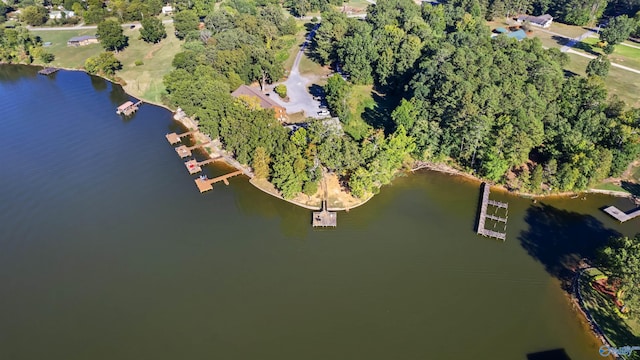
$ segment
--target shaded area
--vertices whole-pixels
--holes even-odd
[[[580,41],[576,41],[576,40],[561,36],[553,35],[551,38],[558,44],[562,46],[567,46],[582,50],[592,55],[597,56],[601,54],[593,50],[593,46],[584,42]]]
[[[600,248],[612,237],[621,236],[618,232],[604,227],[602,223],[593,216],[559,209],[545,204],[538,206],[533,206],[528,209],[524,219],[530,227],[519,235],[519,239],[524,249],[533,257],[542,263],[550,274],[561,280],[563,289],[568,292],[578,264],[582,258],[595,259]]]
[[[622,188],[630,193],[635,196],[640,196],[640,184],[633,183],[628,181],[623,181],[622,180],[621,185]]]
[[[634,346],[640,343],[640,338],[634,335],[628,324],[615,312],[612,300],[594,289],[589,283],[589,277],[583,275],[580,279],[580,286],[585,307],[588,309],[593,319],[598,325],[603,333],[610,339],[613,345],[617,347],[628,346]],[[628,359],[640,359],[640,354],[634,351]]]
[[[366,123],[377,129],[384,129],[385,133],[389,134],[395,131],[395,124],[391,118],[391,114],[399,102],[399,98],[389,95],[382,95],[378,94],[374,91],[372,95],[375,105],[371,107],[365,107],[365,108],[361,116]]]
[[[554,349],[550,350],[539,352],[527,354],[527,360],[572,360],[568,355],[564,349]]]

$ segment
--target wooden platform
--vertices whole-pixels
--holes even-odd
[[[46,67],[38,71],[38,74],[45,75],[50,75],[60,70],[59,68],[50,67]]]
[[[191,156],[192,154],[192,150],[193,150],[200,147],[208,145],[210,143],[204,143],[202,144],[198,144],[188,147],[184,145],[179,146],[175,148],[176,151],[181,158],[185,158]]]
[[[504,217],[488,214],[487,213],[488,206],[493,206],[500,209],[505,209],[505,213],[508,211],[508,204],[492,200],[489,199],[490,191],[490,186],[486,183],[482,183],[482,195],[480,207],[480,213],[478,219],[477,230],[477,234],[506,241],[506,225],[508,217],[507,212]],[[490,219],[496,221],[504,223],[504,228],[502,232],[491,230],[485,228],[486,219]]]
[[[187,169],[191,175],[198,173],[202,171],[201,167],[207,164],[224,159],[221,157],[216,157],[199,162],[195,159],[185,162],[185,167],[186,165]]]
[[[139,102],[135,103],[128,101],[118,107],[115,114],[128,116],[130,115],[137,111],[139,107],[142,103],[142,101],[137,101]]]
[[[322,210],[314,212],[313,213],[312,223],[313,227],[337,227],[337,213],[329,211],[327,209],[326,201],[323,201]]]
[[[605,207],[604,211],[616,219],[621,222],[624,222],[632,219],[636,217],[640,216],[640,208],[633,211],[629,213],[626,213],[614,206],[610,206],[606,208]]]
[[[173,133],[167,134],[166,133],[166,137],[170,144],[173,145],[180,142],[182,137],[183,137],[196,133],[196,131],[190,131],[180,134]]]
[[[243,174],[243,171],[239,170],[211,179],[209,179],[205,176],[201,176],[195,180],[196,185],[201,193],[208,191],[213,189],[213,184],[221,181],[225,183],[225,185],[229,185],[228,179],[238,175]]]

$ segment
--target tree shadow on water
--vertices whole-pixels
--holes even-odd
[[[533,353],[527,354],[527,360],[572,360],[568,355],[564,349],[554,349],[550,350]]]
[[[636,196],[640,196],[640,184],[633,183],[628,181],[622,181],[621,183],[621,187],[625,190]]]
[[[611,237],[620,236],[618,232],[604,227],[602,223],[592,216],[559,209],[549,205],[542,204],[528,208],[525,219],[530,228],[518,236],[522,246],[533,257],[542,263],[550,274],[561,280],[563,289],[568,291],[579,261],[583,258],[595,259],[599,250]]]

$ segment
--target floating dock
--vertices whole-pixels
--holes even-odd
[[[337,227],[337,213],[335,212],[328,211],[327,208],[326,200],[323,200],[322,206],[322,210],[320,211],[313,212],[313,218],[312,223],[313,227]]]
[[[636,209],[636,210],[629,213],[626,213],[614,206],[610,206],[606,208],[605,207],[604,211],[622,223],[623,222],[630,220],[636,217],[640,216],[640,208]]]
[[[198,131],[190,131],[180,134],[173,133],[167,134],[166,133],[166,137],[170,144],[173,145],[177,144],[177,143],[181,142],[181,138],[190,135],[194,134]]]
[[[128,116],[132,114],[136,111],[137,111],[139,107],[143,102],[141,101],[134,103],[130,101],[127,101],[118,107],[115,114]]]
[[[38,74],[45,75],[50,75],[60,70],[59,68],[50,67],[46,67],[38,71]]]
[[[201,167],[207,164],[215,162],[224,159],[220,156],[218,157],[209,159],[199,162],[196,160],[190,160],[184,163],[191,175],[198,173],[202,171]]]
[[[213,189],[213,184],[221,181],[225,183],[225,185],[229,185],[228,179],[238,175],[243,174],[243,171],[239,170],[211,179],[209,179],[204,175],[195,180],[196,185],[201,193],[208,191]]]
[[[482,183],[482,195],[480,211],[477,227],[477,234],[506,241],[506,225],[508,217],[508,204],[492,200],[489,199],[490,191],[490,186],[486,183]],[[497,222],[504,223],[504,228],[500,231],[491,230],[485,228],[486,218]],[[492,205],[497,213],[497,209],[505,209],[505,213],[504,218],[495,214],[487,214],[487,208]]]

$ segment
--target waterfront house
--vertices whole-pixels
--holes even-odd
[[[255,99],[258,105],[263,109],[273,109],[275,114],[275,118],[281,122],[287,120],[286,109],[280,105],[268,96],[263,93],[259,88],[252,87],[245,85],[241,85],[231,94],[233,97],[242,99],[244,97],[251,98]]]
[[[70,46],[75,46],[75,47],[98,43],[98,39],[94,36],[84,35],[86,36],[82,36],[72,37],[72,38],[68,40],[67,45]]]
[[[168,15],[172,14],[174,10],[172,6],[168,5],[161,7],[161,11],[163,15]]]
[[[49,14],[49,18],[52,19],[62,19],[64,13],[64,18],[70,18],[75,16],[75,14],[73,11],[63,10],[61,11],[51,11]]]
[[[547,28],[551,26],[553,19],[552,15],[547,14],[537,16],[521,15],[516,18],[516,20],[519,24],[523,24],[525,22],[529,22],[531,25],[543,28]]]

